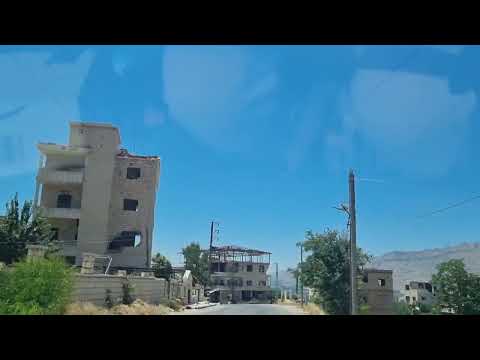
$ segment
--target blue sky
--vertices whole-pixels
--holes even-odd
[[[358,244],[375,255],[394,250],[412,250],[478,241],[476,226],[480,202],[474,202],[418,221],[417,216],[477,194],[480,174],[477,164],[479,126],[478,97],[480,89],[479,46],[444,46],[0,46],[0,165],[0,202],[5,203],[17,190],[22,199],[33,199],[35,170],[38,157],[35,146],[38,141],[67,142],[69,120],[109,122],[120,128],[123,145],[134,153],[159,155],[162,160],[162,171],[157,199],[154,248],[178,263],[180,248],[194,240],[207,247],[209,236],[209,223],[213,218],[220,222],[219,243],[230,243],[270,250],[282,268],[295,264],[298,258],[294,243],[303,238],[305,230],[322,231],[326,228],[345,229],[345,216],[331,207],[348,200],[347,172],[352,166],[360,179],[357,184]]]

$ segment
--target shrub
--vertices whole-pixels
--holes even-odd
[[[46,259],[25,260],[15,264],[10,269],[1,272],[0,281],[0,285],[2,289],[0,293],[0,314],[7,314],[30,315],[46,315],[63,314],[70,300],[73,283],[72,269],[61,258],[54,257]]]
[[[411,306],[404,302],[395,302],[393,305],[393,311],[394,315],[413,315],[414,313],[412,306]]]
[[[105,306],[109,309],[111,309],[115,304],[113,300],[111,295],[111,291],[110,289],[106,289]]]
[[[135,299],[133,297],[133,287],[130,283],[126,282],[122,284],[122,304],[125,305],[129,305],[133,303]]]
[[[169,299],[161,302],[161,304],[175,311],[180,311],[183,307],[183,303],[178,299]]]

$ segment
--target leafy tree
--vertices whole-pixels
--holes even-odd
[[[0,272],[0,314],[39,315],[50,315],[63,314],[70,300],[73,287],[73,270],[65,262],[63,258],[59,257],[44,258],[31,260],[25,259]]]
[[[456,314],[480,314],[480,279],[477,275],[466,272],[464,261],[456,258],[437,265],[437,273],[432,276],[432,281],[437,289],[437,307],[440,309],[450,309]]]
[[[153,267],[155,277],[159,278],[170,279],[171,275],[173,272],[172,266],[169,260],[164,256],[159,253],[158,252],[152,260],[154,264],[153,263]]]
[[[395,302],[393,305],[393,313],[396,315],[413,315],[414,313],[414,307],[404,302]]]
[[[19,260],[26,255],[27,251],[26,246],[29,244],[35,244],[52,245],[52,239],[53,233],[51,227],[46,218],[38,214],[34,218],[33,213],[32,201],[26,201],[21,208],[18,199],[18,194],[15,194],[14,198],[6,204],[6,215],[0,221],[0,261],[9,264]],[[50,252],[57,249],[50,248]]]
[[[207,285],[209,277],[208,258],[208,254],[202,251],[200,245],[197,243],[193,242],[181,250],[184,257],[185,263],[185,270],[191,270],[194,281],[199,283],[204,286]]]
[[[313,288],[316,292],[317,296],[316,301],[328,314],[349,314],[350,303],[349,299],[350,287],[350,272],[349,249],[349,242],[346,236],[334,230],[328,230],[321,234],[307,230],[304,243],[304,250],[309,254],[301,267],[300,277],[305,286]],[[362,267],[370,261],[370,256],[362,252],[361,248],[357,248],[357,263],[360,272]]]

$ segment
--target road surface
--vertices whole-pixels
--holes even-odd
[[[273,304],[221,304],[201,309],[188,309],[182,312],[171,314],[180,315],[304,315],[303,311],[299,307],[293,306]]]

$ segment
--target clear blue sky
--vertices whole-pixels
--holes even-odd
[[[40,141],[67,143],[69,120],[110,122],[120,128],[123,145],[134,153],[159,155],[162,160],[162,170],[157,198],[154,248],[178,263],[180,248],[193,240],[208,245],[210,220],[215,219],[221,223],[219,243],[228,243],[270,250],[282,268],[295,264],[298,257],[294,243],[303,238],[305,230],[323,231],[326,227],[345,229],[345,216],[331,207],[348,200],[347,171],[352,166],[359,178],[376,180],[357,182],[358,244],[375,255],[394,250],[411,250],[478,241],[478,216],[480,200],[418,221],[417,216],[479,193],[480,167],[478,159],[480,129],[478,108],[480,47],[474,46],[106,46],[0,46],[0,202],[5,203],[17,190],[22,199],[33,199],[35,171],[38,157],[34,143]]]

